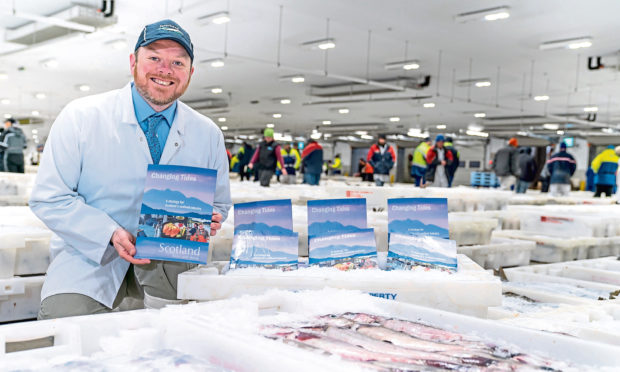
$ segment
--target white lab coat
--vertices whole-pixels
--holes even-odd
[[[31,210],[56,234],[51,243],[51,262],[42,291],[42,298],[61,293],[76,293],[88,296],[111,308],[130,263],[120,258],[109,242],[114,231],[121,226],[136,235],[147,168],[152,161],[146,138],[135,117],[130,83],[124,88],[71,101],[59,114],[50,131],[30,201]],[[222,133],[212,121],[178,101],[177,111],[159,163],[216,169],[218,173],[213,209],[226,217],[231,204],[226,150]]]

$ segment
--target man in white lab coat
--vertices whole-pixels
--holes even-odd
[[[170,303],[179,303],[176,296],[177,274],[191,268],[191,264],[135,259],[135,240],[146,173],[148,164],[169,164],[217,169],[217,178],[211,236],[219,229],[231,205],[226,150],[222,133],[214,123],[178,100],[189,84],[193,70],[193,47],[189,35],[176,22],[165,20],[146,26],[142,31],[130,60],[134,81],[121,89],[79,99],[68,104],[57,117],[48,138],[30,202],[31,209],[55,234],[51,244],[51,262],[42,291],[42,300],[39,318],[43,319],[108,312],[117,307],[126,297],[143,298],[145,307],[158,308]]]

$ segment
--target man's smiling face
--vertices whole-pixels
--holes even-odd
[[[175,41],[163,39],[154,42],[138,49],[137,53],[130,55],[130,64],[133,74],[136,88],[143,98],[157,111],[162,111],[168,107],[186,91],[194,71],[190,57],[185,49]]]

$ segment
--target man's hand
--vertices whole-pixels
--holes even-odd
[[[248,166],[250,169],[253,169],[254,164],[253,163],[249,163]]]
[[[151,262],[149,259],[136,259],[132,257],[136,254],[135,243],[136,239],[131,233],[121,227],[115,230],[111,239],[111,243],[114,247],[118,253],[120,257],[129,262],[133,264],[139,265],[148,264]]]
[[[283,175],[288,175],[288,173],[284,167],[282,167],[281,170]]]
[[[448,163],[444,160],[445,161],[441,161],[441,165],[444,166]]]
[[[217,231],[217,230],[221,229],[222,214],[215,212],[214,211],[212,215],[211,230],[210,235],[212,236],[216,235]]]

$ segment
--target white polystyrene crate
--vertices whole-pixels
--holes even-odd
[[[43,237],[39,238],[26,238],[24,248],[16,250],[15,269],[15,275],[21,276],[26,275],[45,274],[50,263],[50,237]]]
[[[41,301],[41,289],[46,276],[32,276],[30,277],[15,277],[7,279],[0,279],[0,322],[4,322],[29,319],[36,319]]]
[[[493,218],[475,217],[473,213],[451,213],[449,216],[449,229],[450,239],[456,241],[457,245],[481,245],[488,244],[490,241],[492,232],[498,225],[498,220]]]
[[[485,269],[498,269],[501,267],[520,266],[529,265],[531,254],[536,246],[536,242],[513,239],[492,238],[489,244],[484,245],[464,246],[457,247],[458,253],[466,255]]]
[[[17,248],[13,247],[5,247],[0,249],[0,279],[7,279],[13,277],[15,274],[15,259]]]
[[[500,230],[493,232],[492,236],[506,238],[532,241],[536,242],[536,248],[532,251],[531,258],[532,261],[547,263],[560,262],[587,258],[589,250],[596,242],[595,238],[565,238],[545,236],[530,232],[521,230]]]
[[[207,301],[231,298],[247,294],[261,294],[272,288],[292,290],[317,289],[328,287],[359,290],[390,299],[484,317],[489,306],[497,306],[501,301],[501,284],[498,278],[489,273],[465,256],[458,255],[459,273],[450,274],[433,270],[428,272],[424,270],[408,271],[357,270],[350,272],[341,272],[336,269],[315,267],[288,272],[260,269],[242,269],[229,272],[224,275],[218,275],[211,270],[197,268],[179,275],[178,284],[178,298]]]

